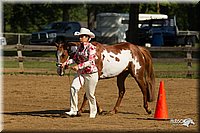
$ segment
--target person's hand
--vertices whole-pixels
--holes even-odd
[[[76,65],[69,68],[73,69],[71,70],[78,71],[78,65]]]

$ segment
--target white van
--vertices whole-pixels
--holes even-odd
[[[0,45],[7,45],[6,38],[4,37],[0,37]]]
[[[107,43],[109,44],[121,42],[126,42],[126,31],[128,30],[128,26],[129,14],[127,13],[99,13],[101,14],[97,14],[96,21],[96,30],[100,32],[101,34],[100,36],[102,37],[97,40],[103,43]],[[167,15],[161,14],[139,14],[139,21],[153,19],[167,19],[168,17]],[[140,24],[137,26],[140,27]]]

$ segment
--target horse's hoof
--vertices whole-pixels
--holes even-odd
[[[81,116],[81,112],[78,111],[76,116],[78,117]]]
[[[79,113],[83,113],[85,111],[81,109],[77,112]]]
[[[153,112],[149,109],[145,111],[149,114],[150,114]]]
[[[102,112],[106,112],[102,110],[97,112],[99,113],[97,114],[101,115],[104,113]]]
[[[113,111],[109,111],[109,115],[113,115],[117,113],[117,111],[115,110],[111,110]]]
[[[100,116],[103,112],[103,110],[102,109],[98,109],[97,111]]]
[[[100,111],[102,112],[98,112],[98,115],[105,115],[109,113],[105,111]]]

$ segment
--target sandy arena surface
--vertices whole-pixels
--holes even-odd
[[[118,113],[114,115],[99,115],[94,119],[89,119],[89,110],[87,104],[86,110],[81,117],[71,117],[63,118],[59,115],[70,109],[69,108],[69,80],[68,76],[61,77],[54,75],[11,75],[7,74],[2,76],[3,82],[3,131],[17,131],[21,132],[25,131],[48,132],[53,131],[60,132],[64,131],[73,132],[85,131],[85,132],[108,131],[115,131],[120,132],[129,131],[133,132],[144,131],[149,132],[162,131],[166,132],[173,131],[198,131],[199,120],[198,115],[198,79],[179,79],[181,78],[156,79],[156,101],[149,103],[153,113],[149,115],[144,111],[142,94],[134,79],[130,77],[126,79],[126,92]],[[171,118],[182,121],[184,119],[189,118],[193,119],[195,125],[191,125],[187,128],[180,123],[174,125],[171,120],[166,121],[144,120],[148,118],[153,118],[156,106],[159,84],[162,79],[165,86],[168,110],[169,118]],[[110,111],[114,106],[118,96],[118,90],[116,84],[116,78],[104,80],[99,81],[96,91],[96,97],[104,111]],[[83,99],[84,89],[79,90],[79,107]],[[72,80],[73,77],[69,78]]]

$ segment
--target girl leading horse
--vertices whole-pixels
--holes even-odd
[[[108,78],[117,77],[117,84],[119,92],[119,95],[116,103],[111,113],[117,113],[119,107],[123,97],[125,93],[125,86],[124,84],[125,80],[129,74],[135,79],[137,83],[140,88],[143,95],[143,105],[145,109],[148,114],[151,114],[151,110],[149,107],[147,102],[150,102],[154,100],[155,80],[152,61],[152,58],[148,50],[143,47],[138,46],[130,43],[128,42],[124,42],[117,44],[109,46],[106,46],[97,42],[92,42],[93,45],[96,46],[96,51],[97,57],[95,61],[96,65],[98,69],[99,79],[104,79]],[[72,58],[74,53],[75,53],[77,46],[81,44],[78,42],[70,42],[66,44],[62,43],[56,43],[57,51],[57,71],[59,75],[63,75],[64,73],[65,68],[64,67],[63,69],[61,64],[67,60],[68,58]],[[79,111],[80,114],[83,110],[83,106],[84,107],[87,100],[86,96],[84,96],[84,99],[81,107]],[[102,111],[99,106],[99,111]]]

